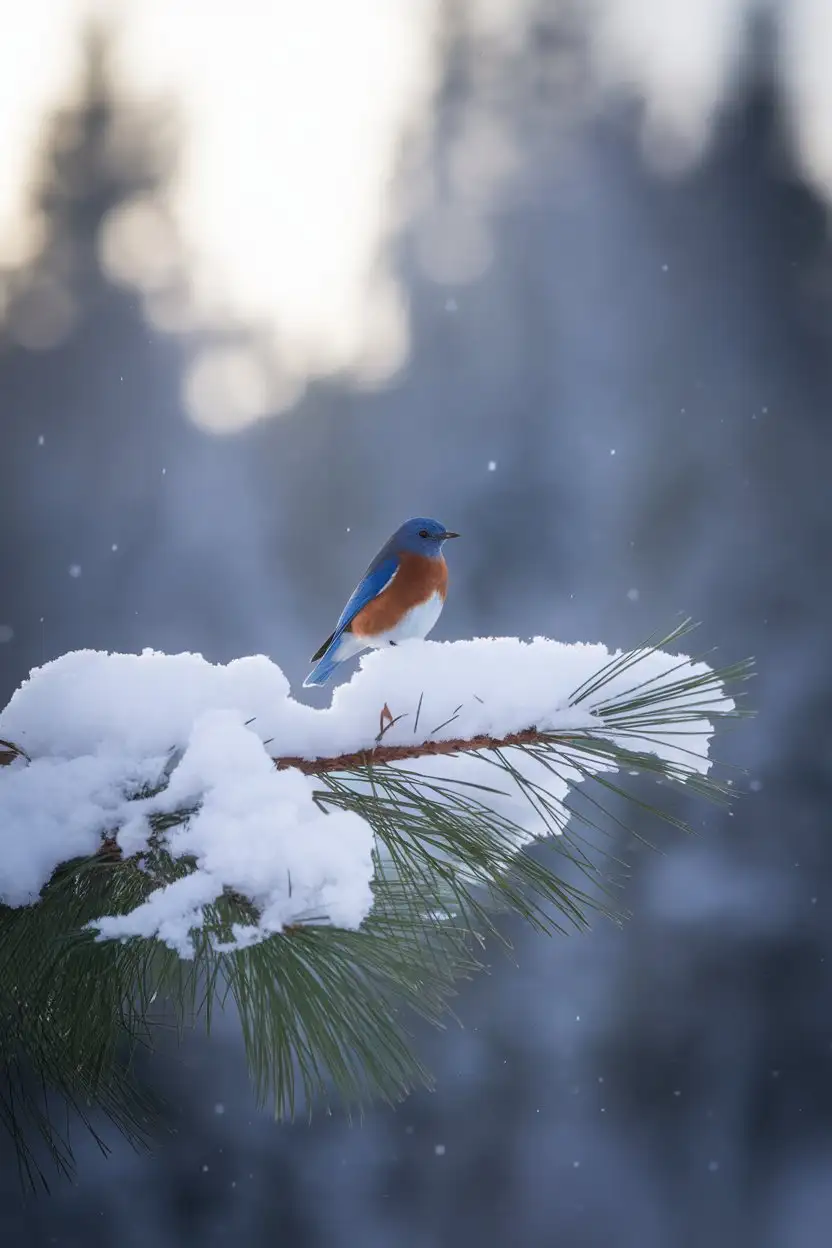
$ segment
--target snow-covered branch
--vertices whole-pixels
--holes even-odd
[[[245,945],[312,916],[346,928],[358,928],[372,909],[377,838],[365,812],[368,768],[393,768],[414,786],[416,770],[439,802],[438,780],[450,791],[489,789],[488,807],[515,830],[515,849],[536,836],[563,832],[532,795],[544,792],[551,812],[560,808],[571,783],[618,765],[616,751],[651,753],[678,780],[708,773],[708,744],[716,718],[735,709],[707,665],[647,647],[632,655],[610,655],[603,647],[501,638],[452,643],[413,642],[368,656],[350,682],[335,689],[331,707],[319,711],[294,700],[281,670],[262,655],[213,666],[197,655],[71,653],[33,672],[0,716],[7,770],[0,777],[0,900],[10,905],[31,904],[58,865],[115,841],[123,855],[141,860],[158,853],[189,864],[188,871],[155,886],[134,912],[102,916],[98,927],[103,937],[156,936],[187,958],[205,909],[228,891],[249,898],[258,919],[235,935]],[[354,802],[322,802],[316,778],[353,773]]]
[[[7,1072],[30,1070],[79,1110],[98,1104],[133,1138],[140,1129],[134,1089],[126,1081],[117,1056],[148,1036],[154,1001],[165,1001],[185,1021],[232,994],[260,1095],[274,1094],[277,1112],[292,1112],[296,1076],[310,1097],[326,1092],[328,1071],[343,1099],[354,1102],[369,1094],[397,1099],[428,1077],[411,1051],[402,1025],[410,1009],[438,1021],[455,981],[478,967],[476,949],[506,906],[543,929],[584,926],[592,909],[602,909],[602,857],[574,839],[565,802],[570,786],[621,767],[638,768],[715,797],[708,745],[719,717],[739,713],[723,685],[748,675],[744,665],[720,670],[660,648],[678,641],[684,625],[659,643],[612,655],[602,647],[503,638],[441,644],[415,641],[369,655],[324,711],[296,702],[280,669],[262,655],[213,666],[197,655],[71,653],[33,672],[0,715],[0,1009],[0,1056]],[[16,1076],[6,1101],[24,1108],[62,1168],[71,1153],[42,1108],[26,1103],[26,1085]],[[36,1164],[14,1113],[9,1125],[25,1167]],[[523,846],[545,837],[549,854],[524,854]]]

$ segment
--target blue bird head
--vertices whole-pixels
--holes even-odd
[[[397,551],[419,554],[438,558],[445,540],[459,536],[459,534],[448,530],[438,520],[422,517],[415,517],[405,522],[392,537],[389,544]]]

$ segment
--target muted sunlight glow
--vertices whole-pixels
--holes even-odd
[[[826,66],[832,31],[831,0],[454,0],[381,0],[81,0],[27,0],[15,5],[0,42],[0,277],[39,256],[47,228],[34,203],[55,110],[81,98],[84,78],[84,26],[93,18],[110,34],[109,69],[119,110],[136,126],[161,104],[175,124],[179,162],[167,183],[112,209],[100,233],[100,260],[111,278],[141,292],[148,320],[164,332],[187,334],[196,345],[182,395],[191,417],[207,431],[230,432],[295,404],[313,378],[337,375],[368,388],[391,379],[407,359],[409,343],[405,295],[395,267],[393,245],[401,228],[410,230],[413,257],[426,277],[447,287],[479,280],[494,258],[488,215],[523,162],[522,123],[523,67],[543,16],[583,30],[596,99],[610,93],[641,100],[645,155],[660,172],[679,173],[704,152],[717,116],[739,89],[752,19],[765,12],[775,28],[780,97],[801,172],[832,205],[832,76]],[[45,350],[70,333],[76,317],[71,294],[52,271],[38,270],[22,294],[0,282],[0,315],[19,345]],[[432,161],[433,116],[443,71],[441,33],[449,17],[471,46],[463,125],[458,104]],[[422,166],[403,193],[402,154],[413,137]],[[581,59],[567,38],[563,55]]]
[[[660,169],[671,173],[683,168],[704,151],[714,116],[734,86],[746,15],[756,0],[597,0],[592,34],[596,69],[603,85],[633,87],[644,103],[642,134],[647,157]]]
[[[293,401],[307,378],[347,370],[369,383],[391,376],[407,356],[407,328],[402,299],[384,252],[396,223],[393,177],[407,125],[424,115],[433,88],[435,1],[351,0],[343,5],[327,0],[240,0],[203,6],[195,19],[193,7],[162,0],[122,0],[124,21],[117,35],[114,67],[119,90],[128,102],[171,97],[181,119],[183,143],[179,168],[165,195],[165,209],[174,230],[186,243],[192,299],[201,320],[249,324],[265,333],[283,383],[277,391],[249,379],[245,402],[235,408],[233,384],[224,388],[224,403],[205,381],[205,361],[185,392],[194,417],[216,431],[223,427],[223,406],[232,427]],[[120,251],[132,253],[135,264],[128,274],[147,289],[158,286],[159,270],[141,241],[154,238],[153,210],[146,204],[121,209],[105,230],[105,252],[115,271],[125,267]]]
[[[829,72],[829,50],[832,45],[832,3],[828,0],[588,0],[583,11],[600,86],[639,96],[644,106],[642,135],[647,156],[658,169],[676,173],[702,154],[717,115],[733,97],[748,49],[752,21],[764,14],[772,24],[776,35],[775,62],[780,94],[801,172],[827,203],[832,204],[832,76]]]
[[[25,7],[15,8],[14,17],[4,21],[0,49],[0,212],[0,269],[28,262],[38,251],[43,239],[43,222],[27,201],[28,193],[41,168],[44,152],[44,117],[79,91],[83,72],[82,46],[78,37],[78,0],[27,0]]]

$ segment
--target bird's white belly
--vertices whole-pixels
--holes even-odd
[[[394,628],[372,636],[366,635],[361,639],[366,646],[377,648],[415,638],[420,639],[426,637],[436,623],[444,605],[444,600],[438,593],[434,593],[427,601],[410,609]]]

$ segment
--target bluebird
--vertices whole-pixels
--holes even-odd
[[[446,596],[448,573],[442,549],[445,540],[460,536],[433,519],[418,517],[407,521],[392,535],[373,560],[343,610],[334,631],[312,657],[313,668],[304,681],[304,686],[323,685],[339,664],[369,648],[381,648],[411,638],[424,638],[438,621]]]

